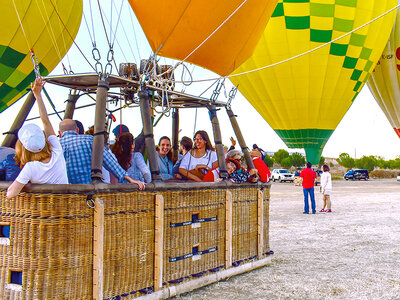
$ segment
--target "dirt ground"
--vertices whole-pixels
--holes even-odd
[[[270,209],[270,245],[274,253],[271,265],[212,285],[180,297],[184,299],[338,299],[400,299],[400,183],[393,179],[383,179],[357,182],[349,181],[333,181],[332,214],[322,213],[303,215],[303,207],[302,188],[289,183],[272,183]],[[322,196],[316,191],[317,210],[321,208]]]

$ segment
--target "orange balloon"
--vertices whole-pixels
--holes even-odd
[[[216,1],[194,0],[177,0],[173,1],[159,0],[129,0],[132,7],[145,33],[153,51],[158,55],[188,62],[201,66],[217,73],[222,76],[230,74],[251,55],[278,1],[274,0],[249,0],[243,4],[242,0],[220,0]],[[213,32],[233,13],[232,17],[214,33]],[[189,54],[204,42],[204,44],[191,55]],[[243,5],[234,13],[234,12],[242,3]],[[155,14],[155,7],[159,13]]]

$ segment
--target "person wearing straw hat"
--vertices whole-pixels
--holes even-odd
[[[7,198],[11,198],[19,194],[22,189],[28,182],[44,184],[68,184],[68,180],[65,161],[62,148],[48,117],[41,95],[41,91],[45,82],[42,78],[38,77],[31,85],[39,110],[40,117],[43,123],[44,131],[36,124],[26,124],[19,129],[18,134],[18,139],[16,145],[16,161],[22,169],[20,173],[13,183],[9,187],[7,191]]]

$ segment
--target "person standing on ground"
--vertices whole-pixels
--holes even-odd
[[[300,177],[302,180],[304,199],[304,214],[309,214],[309,208],[308,195],[310,195],[311,202],[312,212],[314,215],[316,213],[316,209],[314,191],[314,186],[316,178],[316,174],[311,168],[311,163],[307,161],[306,168],[300,173]]]
[[[327,165],[323,165],[322,169],[323,173],[321,175],[321,191],[323,195],[323,199],[324,203],[323,207],[320,211],[320,212],[324,212],[331,213],[331,202],[330,197],[332,190],[332,184],[331,175],[329,171],[330,170],[328,166]]]

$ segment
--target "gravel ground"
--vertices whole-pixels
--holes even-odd
[[[271,265],[209,286],[180,297],[184,299],[331,299],[400,299],[400,182],[390,179],[357,182],[349,181],[333,181],[332,214],[322,213],[303,215],[302,189],[289,183],[273,183],[271,188],[270,219],[270,245],[274,253]],[[322,206],[322,195],[316,192],[317,210]]]

